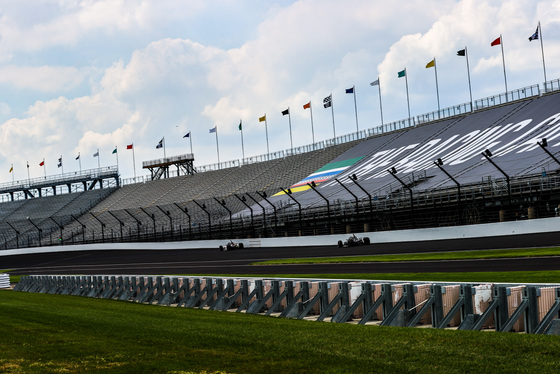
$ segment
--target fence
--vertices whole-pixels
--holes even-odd
[[[422,325],[440,329],[455,328],[462,330],[493,330],[499,332],[523,332],[535,334],[559,334],[560,285],[529,285],[467,284],[416,282],[335,281],[322,280],[272,279],[249,279],[147,276],[23,276],[13,291],[73,295],[161,305],[236,312],[338,323],[355,322],[359,324],[378,324],[384,326],[414,327]]]

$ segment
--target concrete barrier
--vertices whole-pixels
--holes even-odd
[[[464,330],[490,329],[496,331],[511,331],[541,334],[560,330],[549,328],[554,324],[560,310],[560,284],[533,285],[491,284],[480,285],[460,283],[347,280],[260,278],[231,279],[218,277],[122,276],[43,276],[23,276],[13,291],[74,295],[170,306],[237,312],[341,323],[353,321],[362,324],[415,327],[419,325],[427,325],[436,328],[456,328]]]

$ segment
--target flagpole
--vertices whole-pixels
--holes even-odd
[[[438,83],[437,68],[437,64],[435,56],[434,59],[434,68],[435,74],[436,90],[438,106],[438,118],[440,118],[440,107],[439,88]]]
[[[502,54],[503,65],[504,77],[505,86],[506,96],[506,103],[508,100],[508,95],[507,80],[506,76],[505,59],[504,54],[503,41],[502,34],[500,34],[500,43]]]
[[[28,184],[30,184],[30,174],[29,167],[29,163],[27,160],[27,166],[28,180]]]
[[[80,175],[82,170],[81,164],[81,160],[80,153],[79,151],[78,158],[79,163]]]
[[[117,173],[119,168],[118,152],[117,146],[115,146],[115,151],[117,166]]]
[[[242,153],[242,163],[245,158],[244,149],[243,128],[242,125],[242,120],[240,119],[239,129],[241,133],[241,137]]]
[[[132,142],[132,147],[133,159],[133,163],[134,177],[134,181],[136,181],[136,176],[135,159],[135,155],[133,143]]]
[[[97,149],[98,166],[99,169],[100,167],[100,160],[99,149]]]
[[[267,125],[267,121],[266,112],[264,116],[265,118],[265,130],[267,146],[267,155],[270,155],[269,146],[268,132]]]
[[[311,123],[312,139],[312,143],[315,150],[315,143],[314,130],[313,117],[312,113],[312,109],[311,100],[309,103],[310,115]]]
[[[293,144],[292,131],[291,118],[291,114],[288,106],[289,127],[290,135],[291,150],[293,151]]]
[[[409,127],[410,125],[410,117],[411,119],[410,110],[409,94],[408,85],[408,77],[406,68],[406,66],[404,70],[405,72],[405,79],[407,98],[408,115]]]
[[[11,164],[11,171],[13,184],[15,182],[15,178],[13,170],[13,164]]]
[[[543,44],[542,31],[540,21],[538,23],[539,35],[541,47],[541,52],[543,64],[544,79],[545,85],[545,89],[547,80],[546,74],[545,61]]]
[[[192,134],[189,130],[189,136],[190,146],[191,154],[193,155],[192,139]]]
[[[43,162],[44,174],[46,180],[46,169],[45,160],[43,157]]]
[[[469,63],[467,46],[465,46],[465,53],[467,68],[468,82],[469,86],[470,100],[471,108],[471,112],[474,111],[472,94],[471,81],[470,76],[470,72]]]
[[[334,106],[332,97],[332,93],[331,92],[330,97],[331,99],[330,104],[332,116],[333,126],[333,135],[334,135],[333,139],[336,139],[335,121],[334,116]]]
[[[62,159],[62,155],[61,154],[60,159],[61,172],[62,176],[64,174],[63,163]]]
[[[356,95],[355,84],[353,87],[354,102],[355,106],[356,128],[358,134],[359,131],[358,119],[357,110],[357,106]]]
[[[217,126],[215,126],[216,132],[215,130],[216,143],[217,149],[217,153],[218,165],[220,164],[219,147],[218,139],[218,135]]]
[[[162,138],[163,142],[164,158],[165,160],[166,156],[166,150],[165,137]]]
[[[381,132],[383,133],[384,122],[383,120],[382,101],[381,96],[380,81],[380,77],[378,76],[377,80],[369,84],[373,86],[375,82],[376,83],[377,83],[379,95],[380,114],[381,118]]]

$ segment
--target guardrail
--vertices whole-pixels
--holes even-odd
[[[499,332],[522,332],[534,334],[560,334],[560,321],[558,315],[560,308],[560,285],[463,284],[455,283],[365,281],[290,279],[276,279],[189,277],[92,275],[88,276],[23,276],[13,291],[70,295],[128,301],[132,302],[253,314],[339,323],[377,324],[383,326],[416,327],[421,325],[439,329],[451,328],[461,330],[489,330]]]

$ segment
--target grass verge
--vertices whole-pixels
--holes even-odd
[[[32,294],[0,290],[0,373],[33,373],[56,372],[74,373],[97,372],[126,373],[346,373],[392,372],[447,373],[484,372],[525,372],[554,373],[560,371],[560,341],[559,337],[522,334],[379,327],[302,321],[233,313],[143,305],[118,301],[56,295]]]
[[[303,274],[246,275],[246,277],[279,278],[297,278],[320,279],[343,279],[347,280],[356,279],[362,280],[413,281],[456,282],[477,283],[533,283],[544,284],[553,283],[557,284],[560,283],[560,270],[555,271],[524,271],[502,272],[453,272],[449,273],[445,272],[423,273],[368,273],[346,274]],[[226,277],[244,277],[239,275],[220,275]]]
[[[517,249],[497,250],[458,251],[450,252],[419,253],[405,254],[383,255],[353,256],[324,257],[310,258],[280,259],[252,263],[252,265],[303,264],[332,263],[380,262],[420,261],[454,260],[483,259],[533,257],[560,256],[560,247],[553,247],[551,248]]]

